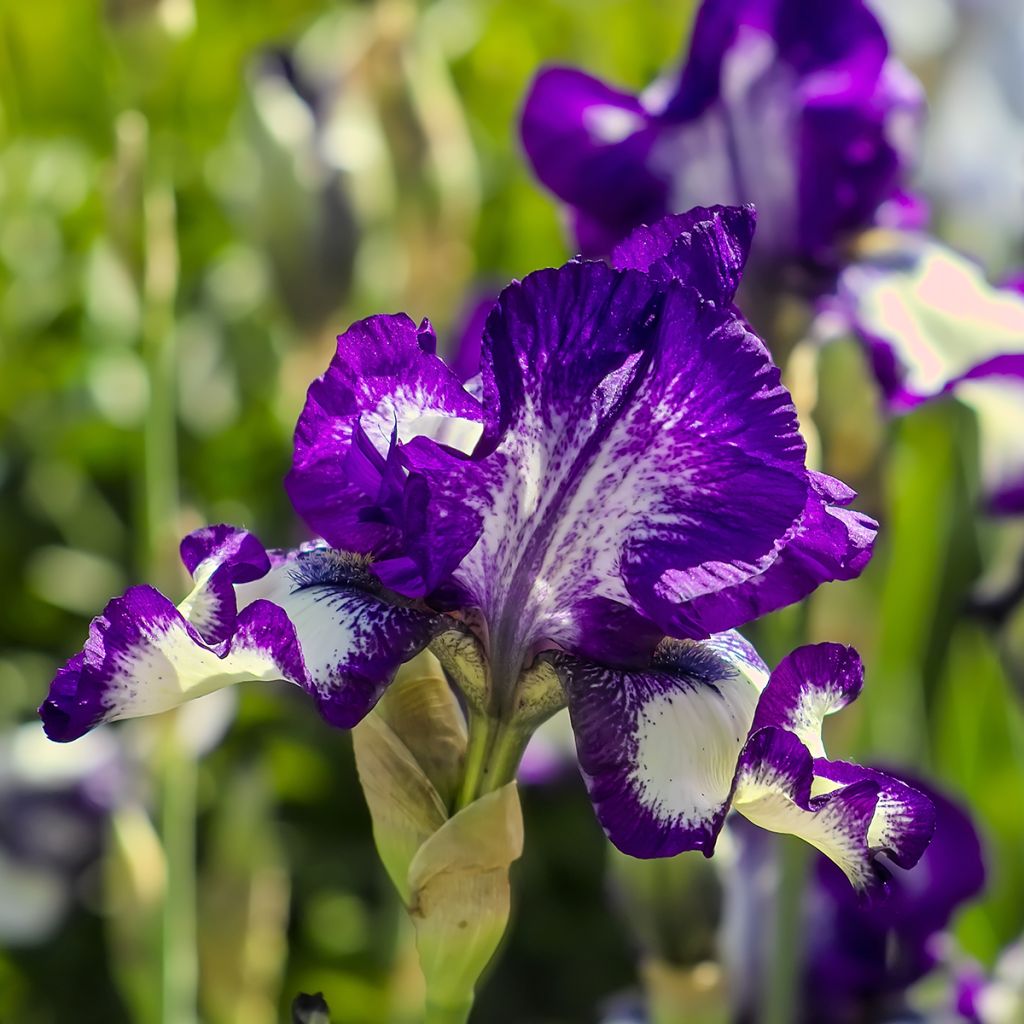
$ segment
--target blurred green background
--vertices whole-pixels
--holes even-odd
[[[0,552],[0,723],[30,722],[56,667],[82,644],[90,617],[128,584],[146,579],[181,597],[186,582],[175,565],[175,540],[206,521],[245,524],[269,544],[289,545],[303,536],[279,484],[289,464],[290,435],[309,381],[326,367],[336,333],[359,316],[400,309],[432,319],[445,345],[474,294],[570,255],[555,204],[532,181],[516,141],[515,120],[530,77],[544,61],[569,62],[636,89],[678,61],[692,6],[652,0],[440,0],[434,3],[192,0],[34,0],[0,6]],[[868,665],[867,691],[830,740],[843,756],[914,767],[967,801],[981,824],[991,869],[987,894],[957,920],[963,949],[986,962],[1024,929],[1024,732],[1013,616],[997,628],[970,613],[971,595],[1019,568],[1020,524],[992,524],[977,516],[974,428],[968,413],[950,401],[886,424],[858,348],[840,343],[819,354],[799,347],[786,370],[823,465],[862,491],[860,507],[883,521],[879,552],[860,581],[834,585],[750,630],[769,662],[804,639],[854,642]],[[204,1022],[251,1024],[280,1020],[297,990],[324,990],[338,1024],[415,1020],[415,962],[403,915],[376,860],[347,736],[324,728],[310,704],[284,687],[247,687],[222,742],[200,760],[198,778],[200,989]],[[635,982],[631,941],[605,903],[604,842],[578,780],[563,785],[524,792],[528,852],[515,870],[516,908],[505,954],[483,987],[476,1013],[488,1023],[594,1021],[597,1004]],[[135,779],[135,803],[110,826],[104,861],[77,879],[75,907],[52,938],[0,950],[0,1021],[158,1021],[146,915],[160,886],[160,856],[145,808],[155,806],[154,784],[142,770]],[[133,752],[157,741],[132,723],[120,729]]]

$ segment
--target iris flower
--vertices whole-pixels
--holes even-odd
[[[932,399],[951,394],[974,411],[978,423],[982,485],[990,513],[1006,515],[1024,513],[1024,313],[1024,296],[1019,280],[998,288],[988,283],[980,266],[925,234],[880,232],[877,240],[867,248],[863,258],[847,267],[839,277],[838,312],[865,344],[876,377],[891,412],[902,413]]]
[[[871,887],[877,850],[900,851],[928,829],[927,810],[908,787],[824,758],[815,731],[819,717],[850,699],[855,682],[841,654],[792,663],[768,682],[761,659],[736,635],[706,639],[804,597],[822,582],[856,576],[869,558],[876,526],[846,506],[855,495],[837,480],[809,471],[793,405],[764,346],[731,305],[754,227],[749,209],[696,210],[643,230],[615,251],[614,266],[581,260],[534,273],[504,289],[486,322],[479,373],[466,387],[436,354],[431,324],[399,315],[370,317],[343,333],[327,372],[312,384],[297,426],[287,492],[317,540],[291,551],[269,551],[248,531],[216,525],[186,537],[181,552],[195,587],[179,606],[148,586],[133,587],[93,622],[85,648],[60,671],[40,712],[51,738],[70,741],[102,721],[163,711],[195,696],[244,680],[286,679],[307,691],[331,724],[351,728],[370,711],[401,665],[430,644],[466,700],[471,746],[487,765],[476,795],[511,779],[529,732],[567,702],[587,783],[603,827],[623,850],[642,857],[711,848],[730,802],[773,828],[789,828],[830,851],[860,888]]]
[[[844,237],[891,215],[901,221],[916,208],[901,191],[922,100],[921,87],[890,55],[882,27],[862,0],[704,0],[696,17],[689,54],[682,68],[637,97],[572,68],[552,67],[538,75],[525,102],[521,126],[524,148],[541,182],[570,207],[575,235],[584,253],[604,254],[635,226],[697,205],[754,203],[759,213],[759,237],[754,253],[759,270],[831,271],[836,264]]]
[[[833,864],[823,856],[815,859],[802,899],[802,934],[814,937],[801,952],[801,975],[795,1019],[802,1024],[845,1024],[863,1021],[892,1022],[925,1019],[910,1014],[908,992],[939,965],[944,949],[945,932],[956,912],[980,893],[986,878],[980,841],[969,814],[951,799],[931,786],[914,782],[932,802],[936,815],[934,838],[913,870],[894,869],[888,899],[866,907],[857,901]],[[737,858],[725,869],[726,909],[723,937],[737,1020],[754,1021],[763,998],[758,979],[764,980],[772,955],[777,846],[760,832],[736,818],[730,832]]]

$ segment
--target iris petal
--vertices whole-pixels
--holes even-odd
[[[885,885],[890,873],[882,857],[899,868],[910,868],[922,857],[935,828],[934,808],[926,795],[883,771],[825,759],[821,741],[822,719],[855,699],[862,686],[862,667],[856,651],[833,643],[801,648],[789,655],[770,676],[754,649],[736,633],[725,633],[705,641],[663,641],[647,669],[617,670],[565,654],[550,655],[563,684],[575,733],[580,766],[599,820],[612,841],[623,851],[639,857],[670,856],[689,849],[710,855],[730,807],[767,830],[795,834],[821,850],[840,867],[857,891],[866,897]]]
[[[836,861],[857,890],[867,894],[887,880],[888,872],[878,858],[883,853],[901,868],[910,868],[920,859],[935,829],[934,808],[926,796],[898,779],[876,770],[825,759],[821,732],[823,719],[855,700],[863,686],[863,666],[855,650],[836,644],[820,644],[798,648],[779,664],[762,693],[740,763],[733,800],[735,809],[766,829],[799,834]]]
[[[748,819],[766,830],[796,835],[823,852],[841,868],[855,888],[864,892],[884,881],[885,875],[872,856],[867,837],[879,800],[879,786],[870,779],[864,779],[824,795],[812,796],[813,758],[795,734],[776,728],[766,728],[756,733],[744,747],[737,771],[733,806]]]
[[[749,645],[736,635],[721,649],[691,642],[666,642],[648,670],[629,672],[615,670],[563,654],[553,658],[567,695],[581,771],[599,819],[610,839],[623,851],[637,857],[671,856],[686,850],[701,850],[710,855],[727,812],[736,762],[745,739],[766,671]]]
[[[429,528],[439,504],[432,495],[429,467],[449,461],[464,462],[462,444],[471,449],[480,432],[481,408],[455,375],[436,355],[436,340],[428,323],[417,326],[405,315],[371,317],[357,323],[338,339],[338,349],[326,373],[312,384],[296,429],[293,465],[284,485],[295,507],[311,528],[333,545],[375,556],[375,573],[393,588],[413,597],[422,596],[435,587],[473,545],[481,525],[462,503],[445,505],[445,513],[459,516],[457,527],[438,533]],[[411,483],[403,447],[411,438],[418,438],[421,462],[429,465]]]
[[[337,726],[351,727],[367,713],[399,667],[446,627],[443,619],[393,602],[359,560],[323,547],[270,555],[248,532],[222,526],[199,531],[182,543],[184,561],[193,569],[196,588],[178,607],[150,586],[135,587],[109,603],[103,614],[92,622],[86,647],[60,670],[40,711],[48,736],[59,741],[72,740],[105,721],[158,713],[228,685],[249,680],[290,680],[311,694],[326,719]]]
[[[784,260],[788,271],[833,270],[842,236],[875,223],[881,208],[896,195],[908,161],[898,130],[915,124],[922,106],[922,91],[907,71],[890,57],[882,28],[863,0],[837,0],[826,7],[805,0],[704,0],[697,16],[688,57],[674,82],[657,83],[637,98],[570,69],[550,69],[539,74],[526,98],[521,127],[525,149],[540,180],[572,208],[577,239],[587,252],[603,254],[639,224],[700,205],[753,203],[758,209],[760,228],[755,254],[764,269],[767,257]]]
[[[657,280],[677,280],[695,287],[704,299],[721,304],[730,303],[734,298],[753,239],[756,216],[753,207],[716,207],[709,208],[696,207],[685,213],[663,217],[650,226],[644,225],[637,228],[612,251],[610,263],[618,269],[638,269]]]
[[[582,641],[582,624],[595,597],[630,606],[671,635],[703,635],[687,618],[681,602],[762,572],[806,502],[808,485],[803,466],[804,449],[791,402],[763,346],[733,313],[702,302],[695,291],[672,282],[658,284],[635,272],[617,272],[597,263],[577,263],[537,273],[505,291],[488,321],[484,349],[484,377],[489,423],[483,442],[494,450],[474,453],[483,485],[468,496],[485,526],[480,540],[453,575],[493,627],[514,617],[506,657],[522,658],[536,642],[548,639],[572,650]],[[465,479],[451,475],[451,493],[466,493]]]

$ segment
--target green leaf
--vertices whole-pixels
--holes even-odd
[[[475,985],[504,935],[510,911],[509,867],[523,852],[523,825],[516,783],[511,783],[473,802],[450,819],[420,847],[409,868],[410,913],[415,926],[421,966],[426,980],[428,1005],[453,1012],[471,1006]]]

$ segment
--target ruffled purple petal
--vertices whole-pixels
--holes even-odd
[[[814,765],[811,753],[795,734],[779,728],[765,728],[753,734],[742,750],[737,771],[733,799],[734,808],[757,825],[768,830],[796,835],[817,848],[837,864],[858,892],[868,893],[883,887],[888,875],[869,844],[869,833],[879,800],[879,786],[875,781],[865,778],[817,796],[813,795]]]
[[[751,648],[738,636],[718,649],[702,643],[665,641],[648,669],[631,672],[613,669],[564,654],[551,656],[566,692],[581,771],[603,828],[617,848],[636,857],[672,856],[686,850],[700,850],[710,855],[726,814],[738,755],[743,745],[766,670]],[[743,655],[732,656],[738,647]]]
[[[580,767],[599,820],[612,841],[625,852],[638,857],[671,856],[689,849],[710,855],[730,807],[764,829],[798,835],[834,860],[863,899],[884,887],[891,865],[909,869],[920,859],[934,831],[934,809],[926,796],[897,778],[872,769],[824,759],[821,738],[822,719],[852,701],[860,691],[863,675],[857,652],[833,643],[801,648],[785,659],[771,676],[752,648],[736,633],[726,633],[703,642],[663,640],[647,668],[616,669],[563,653],[548,655],[564,687],[576,740]]]
[[[753,207],[720,207],[697,207],[683,214],[670,215],[649,226],[641,225],[613,249],[609,262],[618,269],[637,269],[658,281],[676,280],[694,287],[704,299],[721,304],[731,303],[739,284],[753,238],[756,218]]]
[[[538,272],[506,290],[488,321],[484,350],[484,391],[488,422],[483,445],[473,454],[484,484],[467,497],[485,525],[481,539],[453,575],[490,625],[509,645],[496,659],[518,666],[540,640],[577,650],[595,597],[630,607],[672,636],[701,635],[686,616],[686,601],[761,573],[806,503],[808,484],[803,465],[804,449],[791,402],[763,346],[734,313],[703,303],[692,289],[591,263],[572,263],[559,270]],[[465,477],[451,477],[454,494],[466,495]]]
[[[183,544],[183,558],[196,575],[196,590],[177,608],[153,587],[137,586],[110,602],[102,615],[92,621],[87,645],[58,672],[40,712],[48,736],[59,741],[73,740],[104,721],[155,714],[228,685],[249,680],[289,680],[311,693],[328,722],[350,728],[368,712],[401,664],[413,656],[446,627],[444,618],[394,603],[358,558],[323,547],[269,555],[251,534],[229,527],[211,527],[190,536]]]
[[[637,224],[657,219],[667,212],[667,183],[650,172],[647,161],[655,135],[646,110],[638,99],[573,69],[551,68],[541,72],[532,85],[522,112],[521,131],[524,149],[540,180],[562,199],[592,218],[601,228],[580,230],[576,235],[585,255],[607,253],[606,238],[620,238]]]
[[[825,757],[821,729],[824,718],[842,709],[858,697],[863,687],[863,666],[859,654],[852,648],[831,642],[797,648],[784,658],[773,672],[759,702],[752,726],[752,733],[762,728],[775,727],[794,733],[815,758]]]
[[[883,30],[863,0],[840,0],[825,6],[806,0],[705,0],[698,14],[687,60],[674,88],[654,88],[638,99],[577,72],[560,69],[543,73],[534,84],[523,115],[522,132],[528,154],[541,181],[573,208],[577,236],[588,252],[605,252],[632,227],[668,212],[683,212],[695,206],[755,204],[760,224],[754,253],[761,270],[834,270],[843,235],[875,223],[886,204],[899,194],[910,156],[907,142],[922,107],[922,91],[906,71],[889,57]],[[820,287],[819,273],[805,282]],[[610,111],[603,121],[594,110]],[[589,123],[605,124],[595,133]]]
[[[748,622],[805,598],[824,582],[857,578],[871,558],[879,524],[868,516],[844,507],[857,495],[838,480],[812,471],[808,476],[811,485],[804,511],[777,544],[777,557],[762,571],[704,596],[695,597],[687,604],[686,613],[694,631],[717,632],[736,623]]]
[[[266,575],[272,565],[261,543],[249,531],[223,524],[200,529],[185,537],[180,544],[181,560],[193,578],[194,590],[186,600],[185,616],[207,643],[214,644],[227,639],[235,633],[237,617],[236,585],[251,582]]]
[[[460,462],[479,436],[480,406],[451,371],[436,355],[434,333],[426,323],[417,328],[407,316],[377,316],[357,323],[338,339],[338,350],[326,373],[312,384],[296,429],[293,465],[284,485],[296,509],[313,531],[335,546],[375,556],[375,572],[391,587],[409,596],[422,596],[437,586],[473,545],[480,525],[468,512],[461,518],[458,530],[427,532],[435,522],[429,477],[411,483],[403,444],[417,436],[427,463]]]

